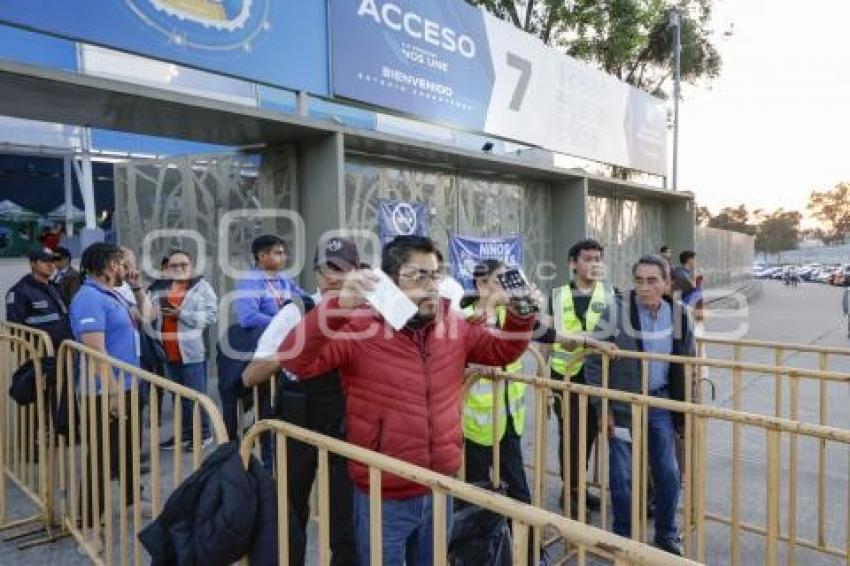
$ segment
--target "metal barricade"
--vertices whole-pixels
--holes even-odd
[[[579,396],[579,454],[585,454],[589,399],[598,398],[600,408],[600,430],[606,430],[609,404],[614,401],[629,403],[632,412],[633,470],[642,470],[632,475],[632,509],[633,539],[647,541],[647,469],[649,409],[653,407],[684,413],[683,502],[682,517],[686,554],[704,563],[706,556],[706,521],[729,526],[729,564],[741,564],[742,532],[765,536],[764,564],[776,564],[779,556],[777,544],[784,541],[789,564],[795,563],[796,549],[811,550],[823,555],[847,560],[850,555],[850,516],[827,516],[825,493],[828,481],[832,483],[835,497],[848,502],[846,514],[850,514],[850,487],[843,461],[837,468],[845,471],[841,480],[818,473],[818,525],[801,524],[797,515],[803,508],[799,505],[800,471],[806,461],[814,460],[811,448],[832,445],[832,450],[847,454],[850,468],[850,431],[792,420],[691,403],[695,370],[701,366],[730,368],[738,375],[742,369],[787,374],[794,388],[805,376],[846,381],[846,374],[766,366],[727,361],[620,351],[617,356],[639,360],[642,367],[642,390],[646,394],[648,386],[648,365],[651,359],[683,364],[686,370],[685,402],[677,401],[607,389],[610,367],[609,356],[603,356],[603,387],[599,388],[528,376],[500,373],[503,379],[527,384],[535,390],[535,398],[570,392]],[[742,464],[753,465],[764,451],[766,496],[762,523],[751,517],[757,507],[750,498],[743,507]],[[596,447],[601,453],[601,511],[597,518],[599,526],[608,525],[608,464],[609,442],[606,434],[599,434]],[[578,521],[585,522],[589,519],[584,504],[587,487],[586,467],[579,465]],[[722,442],[722,432],[731,435],[731,455],[713,449],[709,460],[708,440]],[[827,526],[835,531],[835,520],[843,523],[844,542],[828,537]],[[787,476],[780,475],[783,436],[788,440]],[[534,483],[546,491],[546,468],[536,467]],[[745,436],[752,428],[764,435],[764,442]],[[727,512],[718,494],[730,491]],[[787,493],[786,510],[780,509],[782,491]],[[729,475],[707,475],[716,468]],[[544,547],[558,542],[555,538],[544,541]],[[706,503],[706,494],[709,489],[714,496]],[[749,555],[748,561],[761,561]],[[577,549],[580,559],[584,551]]]
[[[526,467],[532,470],[545,469],[547,450],[547,428],[543,424],[548,414],[549,399],[535,397],[533,457]],[[467,380],[464,389],[464,400],[481,380],[486,380],[493,399],[490,422],[494,430],[492,438],[498,438],[496,432],[500,415],[503,411],[506,382],[500,375],[489,376],[477,375]],[[501,456],[500,443],[494,440],[491,447],[492,451],[491,480],[494,486],[501,485]],[[548,376],[549,366],[535,345],[530,345],[526,352],[534,361],[537,376],[544,377]],[[532,505],[542,508],[543,496],[543,486],[536,473],[532,492]],[[532,534],[535,552],[539,553],[543,534],[541,530],[534,528]],[[464,438],[464,448],[459,477],[461,481],[465,481],[467,440]],[[539,564],[539,554],[535,554],[533,559]]]
[[[447,496],[481,507],[505,517],[512,522],[513,546],[513,564],[526,565],[528,560],[529,529],[552,529],[589,554],[596,554],[612,558],[617,565],[642,564],[657,566],[693,564],[693,562],[569,519],[479,488],[402,461],[355,446],[281,421],[264,420],[254,424],[240,444],[243,461],[247,467],[254,446],[261,434],[271,432],[276,436],[278,528],[278,564],[289,565],[289,497],[286,478],[287,439],[297,440],[314,447],[318,450],[319,529],[318,564],[330,564],[329,458],[332,453],[363,464],[369,467],[370,530],[371,565],[382,565],[381,483],[383,474],[390,474],[427,487],[433,495],[434,533],[445,533],[447,524]],[[435,536],[433,541],[435,564],[446,564],[447,537]]]
[[[0,530],[4,531],[36,525],[36,529],[13,533],[7,540],[24,540],[20,547],[25,548],[54,538],[52,507],[53,484],[50,473],[52,428],[47,410],[47,393],[42,361],[45,353],[52,353],[52,346],[49,339],[37,333],[24,332],[3,322],[0,331],[0,468],[3,476],[0,480]],[[33,360],[35,374],[34,391],[35,396],[34,403],[21,406],[10,397],[9,390],[13,373],[28,360]],[[36,509],[35,513],[25,517],[10,517],[8,506],[7,477]],[[46,538],[30,539],[42,533],[46,534]]]
[[[774,378],[773,397],[773,412],[776,417],[786,415],[793,419],[790,413],[792,405],[799,402],[799,390],[795,392],[790,381],[786,385],[785,380],[789,375],[785,368],[793,367],[804,370],[816,370],[821,372],[844,373],[850,382],[850,367],[842,371],[830,368],[831,362],[842,361],[850,364],[850,348],[769,341],[724,339],[720,338],[697,337],[697,356],[708,357],[707,348],[711,347],[717,351],[713,353],[712,358],[725,358],[724,354],[731,355],[732,360],[742,362],[746,352],[757,356],[762,355],[766,358],[762,363],[771,364],[777,368]],[[824,425],[828,425],[828,381],[841,381],[834,377],[820,378],[817,374],[808,373],[802,376],[817,381],[818,391],[818,423]],[[783,387],[788,387],[787,397],[783,395]]]
[[[59,350],[57,373],[70,399],[76,399],[78,404],[69,402],[67,458],[61,462],[62,477],[66,479],[67,495],[62,504],[63,524],[95,564],[142,564],[142,549],[137,536],[149,518],[157,515],[165,498],[193,471],[199,467],[205,451],[201,428],[202,416],[207,417],[214,442],[220,445],[228,440],[224,424],[215,403],[207,396],[77,343],[66,341]],[[170,394],[173,400],[173,411],[170,428],[175,441],[171,458],[163,458],[160,446],[162,424],[160,392]],[[190,446],[183,447],[183,400],[190,405],[192,435]],[[144,437],[148,440],[150,456],[149,478],[143,482],[141,456]],[[147,407],[143,407],[142,388],[146,389]],[[130,537],[129,523],[131,511],[133,527]]]

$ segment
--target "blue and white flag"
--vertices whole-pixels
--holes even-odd
[[[465,289],[470,290],[474,289],[472,275],[476,264],[486,259],[496,259],[502,261],[509,267],[522,267],[522,238],[516,234],[508,236],[487,238],[467,236],[453,236],[449,243],[453,277],[459,281]]]
[[[426,207],[423,203],[415,204],[397,200],[379,199],[379,209],[378,214],[379,234],[382,244],[385,244],[397,236],[404,235],[428,236],[428,216]]]

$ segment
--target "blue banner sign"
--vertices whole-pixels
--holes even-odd
[[[336,95],[390,108],[438,122],[446,122],[480,130],[484,127],[493,83],[493,66],[490,58],[486,32],[481,12],[461,1],[371,0],[331,0],[331,24],[333,32],[333,82]]]
[[[333,94],[435,122],[481,132],[567,154],[624,166],[660,175],[666,175],[667,112],[665,102],[542,43],[538,38],[461,0],[330,0],[333,83]]]
[[[0,21],[46,33],[271,85],[323,95],[329,95],[326,0],[4,0],[0,5]]]
[[[379,199],[379,210],[378,214],[379,236],[383,245],[400,235],[411,235],[426,236],[428,232],[428,212],[425,205],[421,203],[417,204],[397,200]]]
[[[465,236],[453,236],[449,243],[453,277],[459,281],[467,291],[474,289],[472,274],[477,263],[487,259],[496,259],[502,261],[509,267],[522,267],[522,237],[515,235],[502,237],[488,238]]]

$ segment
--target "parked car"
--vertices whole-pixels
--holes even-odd
[[[831,283],[831,279],[833,275],[839,266],[833,265],[832,264],[824,267],[820,270],[817,276],[816,280],[821,283]]]
[[[772,279],[777,272],[782,269],[779,267],[774,267],[765,267],[762,269],[755,272],[754,276],[759,279]]]
[[[805,281],[812,281],[813,275],[817,273],[821,269],[821,264],[813,263],[802,266],[798,271],[800,278]]]
[[[844,264],[839,269],[835,271],[832,277],[831,284],[839,286],[850,286],[850,264]]]
[[[775,269],[771,277],[772,279],[777,280],[783,280],[787,272],[791,266],[784,265]]]

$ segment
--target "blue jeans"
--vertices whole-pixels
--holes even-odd
[[[384,499],[382,503],[382,550],[384,566],[429,566],[434,564],[433,549],[433,511],[431,494],[401,499]],[[368,493],[355,487],[354,500],[355,528],[358,558],[361,565],[370,565],[370,514]],[[439,535],[448,537],[451,532],[453,501],[448,496],[446,508],[447,532]]]
[[[675,539],[677,535],[675,518],[680,486],[680,476],[675,451],[675,432],[672,415],[668,410],[649,408],[648,450],[649,462],[654,484],[655,526],[655,539],[667,541]],[[610,485],[614,518],[614,530],[617,535],[631,537],[631,481],[632,477],[631,462],[631,442],[614,436],[609,443]]]
[[[205,394],[207,389],[207,379],[206,362],[183,364],[175,364],[167,362],[164,368],[166,377],[179,384],[199,392]],[[182,398],[182,434],[183,440],[193,440],[193,403],[190,399]],[[210,436],[208,416],[201,410],[202,438]]]

